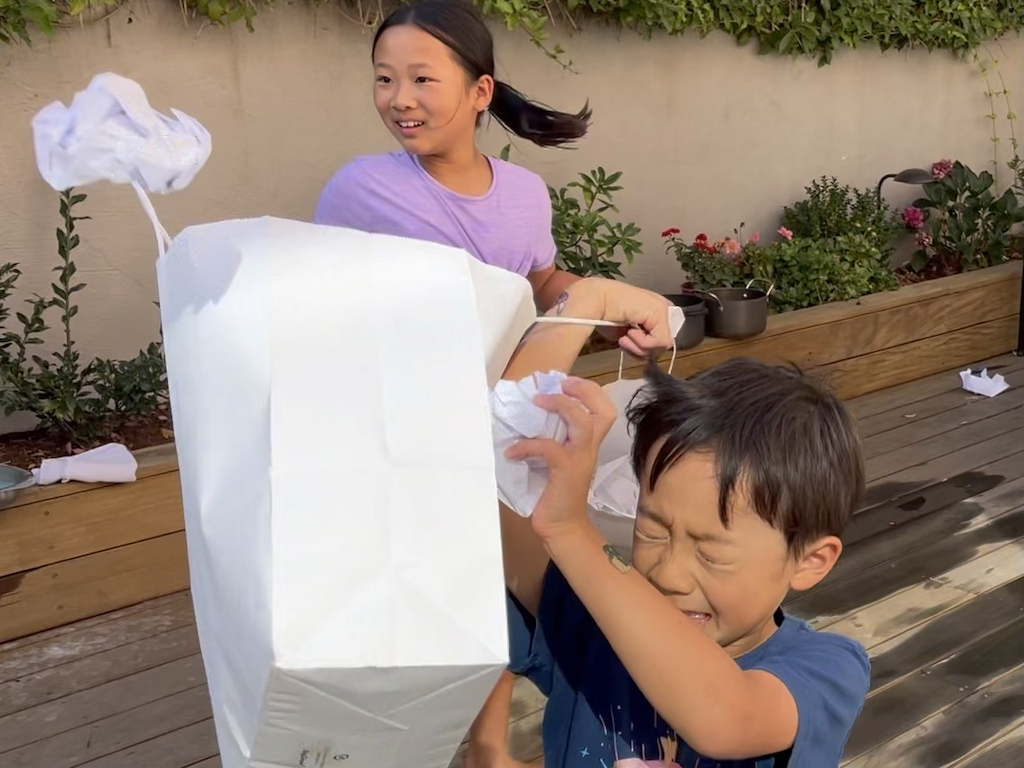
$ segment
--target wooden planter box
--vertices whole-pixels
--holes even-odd
[[[188,588],[189,579],[177,462],[172,445],[139,451],[137,482],[119,485],[70,483],[27,489],[10,508],[0,509],[0,643]]]
[[[679,352],[672,373],[685,378],[730,358],[746,356],[770,362],[790,362],[822,374],[846,399],[1012,351],[1017,345],[1022,263],[1017,260],[998,266],[911,285],[892,291],[770,316],[767,331],[756,337],[738,342],[708,338],[696,348]],[[619,352],[605,351],[581,357],[572,373],[606,384],[618,378]],[[623,375],[628,378],[641,375],[642,363],[629,357]],[[662,368],[666,368],[671,353],[661,356]]]
[[[30,489],[11,507],[0,510],[0,642],[20,637],[188,588],[189,580],[177,463],[171,445],[137,452],[140,465],[137,482],[123,485],[89,485],[77,483]],[[848,398],[1005,353],[1015,348],[1020,304],[1021,262],[902,288],[893,292],[772,316],[765,334],[739,343],[709,339],[697,348],[679,353],[673,371],[685,377],[729,358],[744,355],[771,361],[790,361],[825,372],[842,395]],[[612,350],[581,357],[573,372],[603,383],[616,379],[620,355]],[[638,376],[642,367],[634,360],[628,362],[628,376]]]

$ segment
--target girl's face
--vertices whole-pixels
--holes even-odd
[[[375,106],[382,120],[406,151],[413,155],[430,156],[446,155],[458,150],[467,143],[472,147],[478,115],[488,108],[493,92],[493,79],[486,75],[472,82],[450,48],[431,35],[412,25],[400,25],[387,29],[380,37],[374,51],[375,86],[374,91]]]

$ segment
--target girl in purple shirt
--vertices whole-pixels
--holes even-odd
[[[493,39],[478,10],[462,0],[427,0],[395,10],[378,28],[372,50],[375,80],[374,99],[379,115],[403,149],[395,153],[357,157],[337,171],[321,193],[314,221],[358,230],[414,238],[462,248],[481,261],[515,272],[530,279],[539,311],[547,311],[576,277],[555,267],[555,244],[551,233],[552,211],[546,183],[538,176],[522,167],[483,155],[476,146],[475,131],[486,111],[513,134],[542,146],[561,146],[585,135],[591,114],[587,106],[575,115],[551,110],[532,102],[510,86],[495,79]]]

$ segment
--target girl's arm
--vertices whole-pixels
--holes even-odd
[[[503,671],[499,680],[470,729],[464,764],[464,768],[525,768],[525,764],[512,759],[509,752],[508,734],[511,709],[511,702],[515,677],[511,672]]]
[[[548,312],[554,305],[562,293],[581,278],[571,273],[559,269],[552,265],[546,268],[530,272],[527,276],[533,289],[535,302],[539,311]]]

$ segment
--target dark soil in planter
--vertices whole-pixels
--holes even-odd
[[[169,410],[165,407],[146,416],[129,421],[116,431],[112,430],[86,445],[73,446],[60,437],[41,431],[14,433],[0,436],[0,462],[26,469],[38,467],[44,459],[60,457],[80,453],[91,448],[111,442],[121,443],[134,450],[165,444],[173,440]]]
[[[909,285],[963,273],[963,270],[956,266],[938,262],[933,260],[922,271],[915,271],[906,266],[896,269],[895,273],[901,285]],[[1015,244],[1011,253],[1009,260],[1020,260],[1022,257],[1019,244]]]

